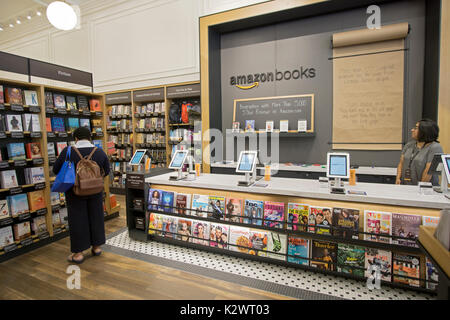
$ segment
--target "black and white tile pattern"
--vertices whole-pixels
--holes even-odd
[[[257,287],[256,283],[265,283],[264,290],[273,291],[277,293],[298,298],[312,298],[327,299],[331,298],[361,300],[434,300],[435,296],[427,294],[384,286],[379,290],[369,290],[364,282],[337,277],[294,268],[275,265],[268,263],[212,253],[205,251],[153,241],[149,242],[140,242],[129,238],[128,231],[126,230],[114,235],[107,240],[105,248],[117,253],[130,252],[138,253],[151,257],[177,262],[177,266],[182,270],[185,265],[188,270],[190,265],[211,271],[208,276],[214,277],[219,274],[226,275],[219,277],[224,280],[238,277],[245,280],[248,286]],[[308,292],[312,295],[297,294],[298,292]],[[272,290],[271,285],[276,286],[277,290]],[[115,249],[124,249],[119,252],[112,250]],[[194,269],[185,271],[197,272]]]

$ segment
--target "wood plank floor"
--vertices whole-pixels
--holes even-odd
[[[258,299],[292,299],[287,297],[194,274],[141,261],[106,252],[99,257],[90,257],[80,266],[81,272],[81,290],[68,290],[66,283],[69,274],[65,273],[69,264],[65,261],[70,252],[69,237],[33,251],[0,264],[0,300],[13,299],[72,299],[76,300],[91,299],[146,299],[205,300],[218,299],[222,300],[239,299],[253,300]],[[118,201],[121,205],[120,217],[106,222],[106,232],[110,233],[126,226],[124,205],[124,196],[118,196]]]

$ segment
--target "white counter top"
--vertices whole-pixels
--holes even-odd
[[[245,178],[241,175],[203,174],[194,181],[169,181],[169,176],[175,176],[176,172],[153,177],[147,178],[144,182],[154,184],[180,186],[194,188],[204,188],[208,189],[265,194],[274,194],[310,198],[332,200],[358,202],[390,205],[439,209],[450,208],[450,201],[441,194],[435,193],[432,195],[420,195],[418,186],[410,186],[383,184],[359,183],[355,186],[350,186],[346,185],[346,190],[359,191],[365,191],[368,195],[350,195],[330,194],[329,189],[320,187],[318,180],[285,178],[272,177],[268,182],[261,180],[261,182],[269,183],[267,187],[239,187],[237,182]]]
[[[312,165],[306,166],[296,165],[274,164],[272,166],[272,170],[277,169],[280,171],[287,171],[310,172],[319,172],[326,173],[326,166],[316,166]],[[385,167],[360,167],[356,169],[356,174],[373,175],[392,176],[396,176],[397,172],[397,168]],[[238,163],[227,163],[225,164],[220,162],[218,163],[211,164],[211,167],[222,168],[226,168],[235,169]],[[264,170],[264,167],[259,169]],[[278,169],[276,166],[278,165]]]

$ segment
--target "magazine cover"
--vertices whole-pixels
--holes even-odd
[[[412,247],[419,247],[416,243],[417,237],[418,239],[419,230],[422,220],[422,216],[406,214],[402,214],[392,213],[392,235],[408,239],[392,238],[392,243],[395,244]]]
[[[426,256],[426,279],[427,281],[426,288],[431,290],[435,290],[437,287],[437,283],[427,282],[430,281],[430,280],[438,282],[438,271],[432,262]]]
[[[437,227],[440,219],[440,217],[430,216],[422,216],[422,222],[423,226],[428,226]]]
[[[160,236],[162,235],[160,231],[157,230],[162,230],[163,224],[163,220],[161,215],[156,213],[150,213],[148,227],[148,234],[152,235],[155,234]]]
[[[178,232],[177,239],[180,240],[187,242],[191,242],[192,230],[192,220],[188,219],[178,218]]]
[[[209,215],[213,218],[220,220],[225,220],[225,215],[224,217],[225,211],[225,197],[219,196],[209,196],[208,202],[209,206],[208,207]]]
[[[325,234],[330,235],[331,233],[330,226],[331,228],[332,222],[332,210],[331,208],[321,207],[311,206],[310,209],[310,216],[314,217],[315,233],[318,234]],[[311,220],[312,222],[312,217]],[[311,231],[311,226],[310,229]]]
[[[162,196],[162,191],[157,189],[149,189],[148,202],[148,209],[149,211],[156,210],[154,211],[159,211],[161,210]]]
[[[193,237],[192,242],[194,243],[208,246],[209,245],[209,241],[210,224],[209,222],[201,221],[193,221],[193,225],[192,229],[193,233]]]
[[[365,210],[364,215],[365,217],[364,232],[378,234],[383,234],[392,235],[392,214],[388,212],[380,212]],[[365,234],[364,240],[374,241],[379,242],[387,243],[391,243],[391,237],[382,237],[375,235],[369,235]]]
[[[250,236],[250,232],[249,228],[242,227],[236,226],[230,226],[229,235],[229,250],[244,253],[248,253],[248,249],[250,246],[250,242],[249,238]]]
[[[255,120],[246,120],[245,123],[245,132],[254,132],[255,128]]]
[[[357,276],[364,277],[365,269],[365,249],[364,247],[347,244],[339,243],[338,246],[337,265],[338,265],[337,269],[339,273],[340,272],[352,274]]]
[[[350,239],[359,239],[359,233],[358,235],[359,227],[359,215],[360,211],[356,209],[340,208],[333,208],[333,227],[338,228],[333,230],[333,235],[339,237]]]
[[[8,218],[10,216],[8,203],[6,199],[2,199],[1,201],[0,199],[0,220],[6,218]]]
[[[309,210],[309,205],[302,204],[298,203],[288,203],[287,228],[289,230],[294,230],[307,231],[308,218]]]
[[[243,223],[249,224],[258,225],[262,226],[263,219],[264,203],[263,201],[253,200],[245,200],[244,215],[246,218],[243,219]]]
[[[189,215],[191,210],[187,210],[190,208],[191,199],[191,195],[189,194],[185,194],[177,193],[175,197],[175,207],[176,207],[175,211],[177,214],[184,215]]]
[[[164,216],[163,214],[162,223],[162,232],[164,237],[171,238],[176,238],[177,230],[178,218],[170,216]]]
[[[284,228],[284,224],[279,223],[284,221],[284,203],[280,202],[276,202],[266,201],[264,203],[264,224],[266,227],[277,228]]]
[[[263,230],[251,229],[250,228],[249,241],[250,239],[249,248],[250,246],[249,254],[261,256],[267,256],[268,235],[268,231]]]
[[[6,226],[8,227],[0,228],[0,249],[12,244],[14,244],[14,240],[12,226]]]
[[[226,213],[229,215],[233,215],[231,216],[226,216],[228,217],[224,220],[228,220],[234,222],[242,223],[244,219],[240,218],[242,215],[243,203],[243,199],[229,198],[225,201],[227,201],[226,208]]]
[[[273,259],[282,260],[286,261],[287,245],[287,235],[278,233],[277,232],[269,231],[267,241],[268,239],[267,250],[267,257],[269,257]]]
[[[173,211],[174,201],[174,192],[164,191],[162,193],[162,197],[161,206],[163,211],[168,213],[172,213],[174,210]]]
[[[365,277],[369,277],[375,271],[370,272],[369,267],[374,266],[378,270],[380,270],[381,280],[390,282],[391,280],[392,256],[392,252],[379,249],[371,248],[366,248],[365,257]]]
[[[335,243],[324,241],[319,241],[313,240],[312,242],[311,255],[310,266],[325,270],[330,270],[335,271],[336,269],[335,263],[337,262],[337,244]]]
[[[27,195],[26,193],[24,194],[19,194],[7,197],[8,203],[9,209],[10,207],[10,212],[12,217],[16,217],[20,214],[27,213],[29,212],[28,202]]]
[[[416,280],[402,277],[400,276],[404,276],[420,279],[420,256],[397,254],[399,253],[393,253],[393,282],[400,283],[416,287],[420,287],[420,280]]]
[[[227,225],[215,223],[210,223],[210,241],[209,243],[211,247],[217,247],[223,249],[228,249],[229,235],[229,226]]]
[[[194,194],[192,199],[191,214],[193,216],[203,217],[206,218],[208,217],[209,197],[208,195],[204,195]]]
[[[288,262],[300,264],[305,265],[309,265],[309,260],[301,259],[299,258],[309,258],[309,246],[310,240],[297,237],[289,236],[288,241],[288,256],[287,260]],[[291,257],[294,256],[296,257]]]

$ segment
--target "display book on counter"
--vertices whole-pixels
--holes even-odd
[[[290,265],[297,265],[365,280],[370,275],[368,269],[372,264],[380,269],[382,282],[424,290],[435,290],[438,281],[436,269],[428,259],[424,260],[416,243],[420,225],[436,226],[439,221],[438,217],[375,211],[336,207],[319,207],[303,203],[290,203],[231,198],[199,194],[184,194],[154,189],[149,189],[145,199],[145,223],[142,217],[136,217],[136,227],[146,231],[150,237],[169,239],[179,242],[211,247],[286,262]],[[142,210],[142,203],[133,204],[134,208]],[[360,231],[362,224],[364,232]]]

